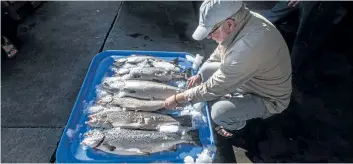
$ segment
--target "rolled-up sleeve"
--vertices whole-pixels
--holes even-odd
[[[250,79],[257,73],[260,63],[262,62],[261,57],[259,59],[258,56],[260,55],[264,45],[259,45],[249,44],[249,40],[243,39],[245,40],[239,40],[226,54],[224,61],[216,72],[204,83],[196,87],[186,90],[184,93],[185,98],[190,102],[195,103],[205,101],[209,101],[217,99],[227,94],[235,92],[237,88],[245,83]]]

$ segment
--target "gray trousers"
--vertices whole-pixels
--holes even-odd
[[[211,107],[211,117],[214,122],[218,125],[226,129],[231,130],[238,130],[246,126],[246,121],[251,119],[258,118],[266,118],[271,115],[266,108],[261,98],[255,95],[251,94],[233,94],[232,98],[222,98],[209,102],[209,106]],[[200,74],[204,83],[208,78],[212,76],[215,71],[220,67],[220,62],[205,62],[200,69]]]

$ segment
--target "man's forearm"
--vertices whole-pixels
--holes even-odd
[[[185,97],[184,94],[185,93],[180,93],[176,95],[176,99],[177,103],[181,104],[186,103],[188,102]]]

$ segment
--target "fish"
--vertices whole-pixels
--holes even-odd
[[[138,63],[134,64],[128,63],[122,64],[124,65],[119,65],[118,67],[119,69],[123,69],[138,68],[136,67],[141,68],[149,68],[154,66],[152,65],[151,64],[147,59],[146,61],[145,61]],[[114,64],[115,67],[118,65]]]
[[[90,106],[87,109],[87,113],[92,114],[101,112],[106,111],[122,111],[123,109],[119,107],[113,106],[107,106],[97,105],[98,104]]]
[[[122,80],[118,78],[114,77],[108,77],[103,81],[102,86],[104,88],[112,92],[117,93],[118,97],[130,97],[149,100],[164,100],[169,97],[173,95],[181,92],[185,90],[184,89],[173,86],[167,84],[150,81],[134,80]]]
[[[201,146],[199,136],[197,130],[193,130],[188,132],[184,135],[177,133],[167,133],[155,131],[136,130],[126,129],[113,128],[111,129],[104,129],[106,130],[94,129],[89,131],[84,134],[84,139],[81,144],[92,148],[96,150],[100,150],[104,152],[113,154],[122,155],[150,155],[154,153],[166,151],[174,152],[178,149],[178,145],[183,144],[187,144],[195,146]]]
[[[114,65],[119,66],[121,66],[128,63],[131,64],[136,64],[146,61],[148,59],[153,60],[160,61],[163,59],[159,59],[159,58],[147,55],[132,55],[124,58],[120,58],[115,60]]]
[[[171,71],[180,72],[181,70],[181,68],[176,64],[174,64],[175,62],[170,63],[172,62],[160,61],[155,61],[151,60],[153,61],[148,60],[149,63],[151,64],[148,64],[156,68],[163,68],[169,71]]]
[[[148,56],[139,56],[135,55],[137,56],[128,56],[130,57],[116,59],[113,65],[116,67],[123,68],[132,68],[136,67],[145,68],[147,67],[163,68],[167,70],[172,71],[180,72],[181,70],[182,69],[178,66],[179,60],[178,58],[177,58],[171,61],[164,60],[156,57]]]
[[[152,112],[145,112],[123,111],[104,111],[94,114],[88,116],[89,120],[84,122],[91,127],[100,128],[122,128],[129,129],[152,130],[158,130],[162,126],[166,126],[173,125],[187,127],[192,127],[192,116],[186,116],[172,117],[168,115],[164,115]]]
[[[97,102],[97,104],[104,105],[109,105],[121,107],[124,110],[144,111],[156,111],[160,109],[164,108],[164,101],[158,100],[152,100],[154,101],[147,100],[143,100],[134,98],[126,97],[121,98],[115,95],[105,95],[104,97],[100,98]]]
[[[161,82],[169,82],[169,81],[182,79],[185,80],[187,79],[187,75],[185,73],[181,73],[172,71],[169,71],[163,68],[150,67],[144,68],[138,67],[134,67],[136,68],[129,68],[131,69],[123,68],[120,69],[115,72],[117,76],[118,77],[122,77],[119,79],[124,80],[143,80]]]
[[[161,58],[156,57],[149,55],[140,55],[132,54],[132,55],[127,57],[116,59],[114,63],[116,66],[120,66],[127,63],[133,64],[137,64],[143,62],[147,60],[153,61],[164,62],[169,62],[169,61],[161,59]],[[178,58],[177,58],[172,61],[173,63],[177,63],[178,62]]]

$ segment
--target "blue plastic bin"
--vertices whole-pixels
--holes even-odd
[[[57,150],[56,157],[56,163],[72,163],[76,162],[85,163],[101,163],[105,162],[122,163],[139,163],[164,162],[179,163],[184,162],[184,156],[192,156],[193,158],[197,158],[197,154],[201,153],[203,149],[210,146],[214,148],[214,139],[211,127],[210,115],[207,109],[207,104],[203,110],[203,113],[206,117],[206,121],[203,126],[198,127],[202,147],[198,147],[189,145],[183,145],[179,146],[176,152],[166,152],[156,153],[146,156],[127,156],[111,154],[89,148],[85,148],[79,144],[83,139],[83,134],[91,128],[87,126],[83,123],[87,120],[87,114],[85,110],[89,102],[95,101],[96,95],[96,86],[100,84],[104,76],[112,76],[113,73],[110,68],[115,60],[111,57],[125,57],[134,54],[138,55],[147,54],[163,59],[170,60],[174,59],[177,57],[182,61],[178,64],[186,68],[190,68],[192,64],[186,60],[186,55],[190,54],[183,52],[172,52],[150,51],[127,51],[109,50],[98,54],[94,57],[87,73],[81,89],[79,93],[71,114],[66,126]],[[211,157],[214,158],[215,150],[211,152]]]

